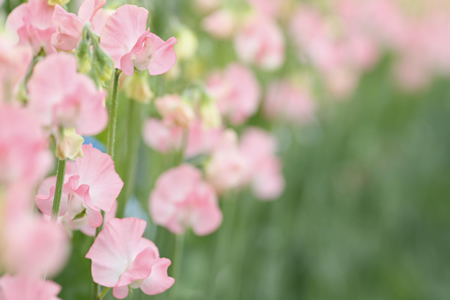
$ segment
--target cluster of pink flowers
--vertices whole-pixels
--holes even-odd
[[[92,274],[95,282],[106,287],[114,287],[113,295],[120,299],[126,298],[129,288],[141,288],[144,293],[152,295],[163,292],[173,285],[174,280],[166,274],[171,261],[161,257],[154,243],[142,237],[146,222],[132,218],[116,219],[117,199],[124,185],[116,171],[111,156],[83,143],[83,137],[101,133],[108,126],[109,114],[105,104],[107,93],[89,74],[90,66],[110,62],[115,68],[127,75],[146,70],[152,75],[164,74],[175,64],[176,56],[173,47],[177,40],[172,37],[166,42],[146,29],[148,10],[131,5],[120,6],[113,14],[103,10],[106,0],[84,0],[77,15],[67,12],[58,4],[52,6],[45,0],[31,0],[14,9],[6,20],[6,29],[16,36],[17,43],[5,35],[0,36],[0,260],[0,300],[54,300],[62,289],[59,285],[43,278],[54,276],[64,267],[70,252],[72,229],[97,237],[86,257],[92,260]],[[91,42],[86,51],[97,51],[96,56],[88,55],[88,70],[84,73],[81,58],[72,54],[85,42]],[[59,158],[57,175],[45,178],[55,165],[55,157],[51,152],[53,139],[56,143],[55,155]],[[108,81],[108,72],[103,72],[104,82]],[[103,225],[103,229],[96,235],[96,229]],[[41,213],[36,212],[35,204]]]

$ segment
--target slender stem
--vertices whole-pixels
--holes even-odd
[[[97,299],[101,300],[107,293],[110,289],[109,287],[106,287],[103,291],[98,297]]]
[[[117,69],[116,70],[114,77],[112,94],[109,121],[108,127],[107,146],[107,152],[111,157],[114,161],[114,149],[115,135],[117,120],[118,98],[118,86],[120,74],[121,74],[121,70]],[[94,300],[99,299],[98,296],[99,292],[101,292],[101,288],[98,284],[93,281],[92,292],[93,298]],[[101,230],[103,225],[101,225],[96,228],[95,237],[96,238]],[[107,292],[108,288],[106,288],[101,295]],[[102,216],[104,220],[104,213],[102,210]]]
[[[116,128],[117,120],[118,98],[118,87],[119,79],[121,72],[121,70],[117,69],[116,70],[114,77],[113,87],[112,94],[112,99],[111,103],[108,129],[107,146],[107,152],[111,157],[114,161],[114,148]]]
[[[57,222],[59,215],[60,206],[62,193],[64,182],[66,163],[66,159],[62,160],[60,159],[58,160],[57,171],[57,178],[55,190],[54,199],[52,208],[51,221],[55,223]]]
[[[175,253],[173,261],[173,276],[177,282],[176,286],[171,290],[169,297],[169,299],[176,299],[176,297],[177,291],[180,285],[181,274],[182,264],[183,255],[184,243],[184,234],[179,234],[175,236]]]
[[[118,206],[116,217],[119,218],[123,218],[126,205],[127,201],[129,200],[133,193],[136,171],[139,147],[140,137],[141,120],[142,110],[140,104],[135,101],[130,99],[130,103],[127,130],[127,147],[126,159],[127,163],[125,166],[124,190],[120,196]]]

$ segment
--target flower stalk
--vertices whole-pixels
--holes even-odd
[[[114,161],[114,149],[115,137],[117,121],[118,99],[118,88],[119,78],[122,70],[116,69],[113,82],[112,97],[109,120],[108,128],[107,145],[107,152],[111,157]]]
[[[57,178],[55,190],[54,200],[52,208],[51,221],[55,223],[57,222],[59,215],[60,206],[64,182],[66,163],[66,159],[60,159],[58,160],[57,171],[57,175],[56,173]]]

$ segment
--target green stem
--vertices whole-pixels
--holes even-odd
[[[116,128],[117,121],[118,99],[118,88],[119,78],[122,71],[117,68],[114,77],[113,87],[112,94],[112,98],[110,110],[109,123],[108,127],[107,148],[107,152],[111,157],[114,161],[114,148]]]
[[[176,297],[177,291],[180,286],[181,273],[183,256],[184,242],[184,234],[179,234],[175,236],[175,253],[173,261],[173,277],[177,282],[177,283],[171,291],[169,297],[169,299],[176,299]]]
[[[115,135],[117,120],[118,98],[118,86],[119,78],[122,70],[116,69],[114,78],[111,102],[109,121],[108,127],[107,146],[107,152],[111,157],[114,161],[114,149]],[[101,290],[99,285],[93,281],[93,287],[92,294],[94,300],[98,299],[97,295],[98,295]],[[95,240],[102,228],[102,224],[96,228],[96,231],[94,239]],[[106,288],[101,294],[105,293],[110,288]],[[104,220],[104,213],[102,210],[102,216]]]
[[[123,218],[127,201],[129,200],[133,193],[136,171],[139,147],[140,137],[141,119],[141,115],[142,110],[140,105],[136,101],[129,99],[130,103],[127,130],[127,145],[128,147],[125,161],[127,161],[125,168],[124,188],[123,192],[120,196],[118,206],[116,217],[119,218]]]
[[[62,193],[64,182],[66,163],[66,159],[62,160],[60,159],[58,160],[57,171],[57,175],[56,173],[57,178],[55,190],[54,199],[52,208],[51,221],[55,223],[57,222],[59,215],[60,206]]]
[[[99,295],[97,299],[101,300],[107,293],[110,289],[109,287],[108,287],[104,289],[103,292]]]

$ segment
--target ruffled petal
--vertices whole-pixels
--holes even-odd
[[[159,75],[164,73],[170,70],[175,64],[177,59],[176,54],[174,50],[174,46],[177,42],[177,39],[173,37],[164,42],[161,38],[151,32],[149,35],[153,43],[154,49],[154,53],[151,60],[150,64],[148,68],[150,75]]]
[[[151,273],[149,277],[145,279],[141,285],[141,290],[146,294],[151,295],[155,295],[163,292],[170,288],[174,283],[175,279],[167,275],[167,270],[171,263],[169,259],[165,258],[161,258],[156,262],[153,265]]]

